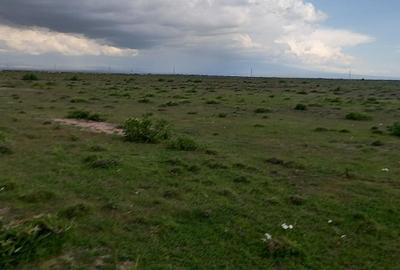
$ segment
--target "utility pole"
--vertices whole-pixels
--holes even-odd
[[[253,67],[251,67],[250,70],[250,77],[253,77]]]
[[[173,73],[175,76],[176,72],[176,67],[174,63],[173,68]]]

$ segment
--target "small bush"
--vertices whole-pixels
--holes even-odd
[[[0,155],[9,155],[13,154],[13,152],[11,148],[1,143],[0,144]]]
[[[388,129],[391,135],[398,136],[400,137],[400,122],[397,122],[395,123],[391,126],[388,127]]]
[[[193,139],[186,137],[179,137],[172,141],[171,141],[168,147],[171,149],[181,151],[194,151],[198,149],[198,145]]]
[[[346,115],[346,119],[348,120],[361,121],[367,121],[372,119],[373,118],[369,116],[361,113],[353,112],[354,113],[350,113]]]
[[[22,78],[22,80],[29,81],[36,81],[40,79],[37,77],[38,76],[32,73],[27,73],[29,74],[25,74]]]
[[[106,120],[99,115],[100,114],[94,113],[93,114],[87,111],[82,111],[78,110],[76,111],[70,112],[67,116],[67,118],[74,119],[84,120],[88,120],[98,122],[102,122]]]
[[[209,100],[205,102],[206,104],[211,105],[217,105],[221,103],[215,100]]]
[[[266,113],[270,113],[271,111],[270,109],[266,108],[256,108],[254,112],[258,114]]]
[[[373,142],[372,141],[371,145],[377,147],[385,145],[384,144],[382,141],[378,140],[377,140]]]
[[[153,120],[149,118],[137,119],[139,118],[131,118],[126,120],[122,127],[124,134],[126,140],[131,142],[142,143],[156,143],[160,141],[168,139],[170,134],[169,127],[166,121],[160,120]]]
[[[297,104],[294,109],[297,110],[303,111],[307,110],[307,106],[303,104]]]
[[[78,76],[75,75],[71,77],[70,80],[71,81],[79,81],[79,80]]]
[[[322,127],[318,127],[313,130],[316,132],[325,132],[329,131],[329,129]]]
[[[31,262],[37,259],[47,257],[54,255],[60,251],[66,239],[67,233],[71,227],[63,224],[57,219],[51,216],[38,216],[33,219],[4,226],[5,225],[0,225],[0,269],[12,269],[21,264],[27,262]]]
[[[303,205],[305,202],[306,201],[305,198],[299,195],[293,195],[289,197],[289,202],[294,205]]]
[[[74,98],[69,101],[72,103],[88,103],[88,100],[87,100],[83,98]]]

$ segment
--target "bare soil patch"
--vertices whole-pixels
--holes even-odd
[[[81,129],[96,133],[100,133],[112,135],[118,135],[122,136],[123,135],[123,131],[122,129],[117,127],[117,125],[109,123],[103,122],[97,122],[84,120],[68,119],[55,119],[52,121],[54,121],[63,125],[73,126],[81,128]]]

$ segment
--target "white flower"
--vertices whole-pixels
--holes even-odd
[[[341,237],[342,239],[346,238],[346,235],[342,235]]]
[[[285,223],[284,222],[281,226],[284,230],[288,230],[289,229],[291,230],[295,227],[292,225],[288,225]]]
[[[1,191],[5,190],[5,187],[1,187],[0,190]]]
[[[264,242],[266,242],[272,239],[272,237],[269,233],[265,233],[264,238],[260,239]]]
[[[383,168],[382,171],[385,172],[389,172],[390,171],[389,168]]]
[[[330,224],[334,221],[331,220],[329,220],[328,223]]]

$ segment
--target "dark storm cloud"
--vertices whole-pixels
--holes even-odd
[[[212,55],[216,58],[234,59],[253,58],[271,62],[278,62],[324,68],[348,66],[352,58],[345,53],[343,49],[372,41],[369,37],[349,31],[322,28],[321,23],[326,17],[324,13],[318,10],[306,0],[0,0],[0,53],[15,51],[24,54],[43,54],[47,52],[59,53],[67,55],[90,52],[91,47],[95,47],[95,55],[120,56],[132,53],[124,49],[134,49],[147,56],[148,61],[157,61],[163,57],[153,57],[156,52],[168,59],[168,55],[192,55],[194,59]]]
[[[185,1],[180,0],[166,1],[157,0],[149,1],[138,1],[120,0],[116,1],[92,0],[72,0],[66,1],[62,0],[14,0],[10,1],[2,0],[0,4],[0,20],[8,24],[23,26],[36,26],[48,28],[58,32],[83,34],[90,38],[106,40],[118,46],[139,49],[165,44],[190,32],[202,35],[224,33],[237,26],[235,14],[221,14],[210,12],[211,8],[207,5],[207,1],[199,5],[196,1]],[[243,5],[238,1],[232,1],[229,5]],[[187,12],[191,7],[195,12],[191,14]],[[196,8],[192,5],[196,2]]]
[[[37,26],[47,28],[58,32],[83,34],[88,37],[98,39],[103,39],[122,47],[137,48],[145,48],[157,44],[159,37],[156,33],[152,34],[147,31],[143,31],[139,28],[135,30],[132,26],[129,31],[123,29],[125,24],[136,24],[141,25],[137,18],[131,17],[129,22],[123,19],[120,15],[125,13],[124,5],[121,6],[117,5],[98,6],[95,1],[79,1],[75,0],[65,1],[27,0],[20,0],[4,1],[0,1],[0,19],[3,23],[26,27]]]

